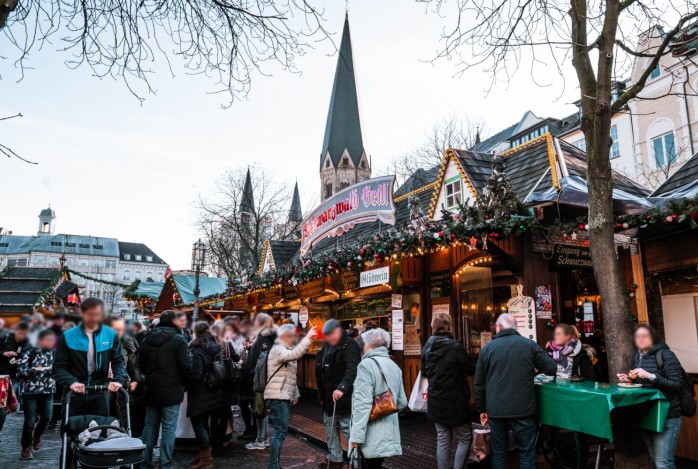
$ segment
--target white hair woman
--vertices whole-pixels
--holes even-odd
[[[380,469],[385,458],[402,454],[399,426],[398,413],[393,413],[371,422],[369,420],[375,396],[385,393],[389,390],[400,412],[406,407],[407,401],[402,380],[402,371],[390,358],[388,354],[390,339],[388,332],[380,328],[365,331],[361,336],[364,343],[364,354],[358,367],[352,400],[352,421],[350,437],[351,452],[360,451],[366,461],[366,469]]]

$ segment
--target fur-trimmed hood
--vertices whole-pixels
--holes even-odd
[[[278,328],[276,325],[272,325],[274,326],[264,328],[259,331],[258,334],[259,336],[266,337],[270,336],[275,335],[277,334]]]

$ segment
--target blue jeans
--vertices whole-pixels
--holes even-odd
[[[536,469],[536,452],[535,445],[537,429],[535,418],[507,419],[500,419],[490,418],[490,430],[492,453],[491,469],[506,469],[507,463],[508,433],[511,428],[518,448],[521,469]]]
[[[24,421],[21,439],[21,444],[22,448],[31,447],[34,440],[40,438],[46,429],[52,414],[53,398],[53,394],[24,394]],[[37,424],[37,417],[39,418]]]
[[[323,413],[323,419],[326,431],[326,436],[328,444],[328,460],[334,462],[343,462],[344,460],[343,450],[341,444],[341,437],[340,433],[343,433],[347,442],[349,441],[349,435],[351,419],[351,415],[335,415],[335,427],[333,431],[332,426],[332,414]]]
[[[290,418],[290,409],[291,405],[290,401],[282,400],[269,400],[269,407],[273,424],[273,434],[270,449],[270,457],[268,469],[280,469],[280,456],[283,443],[288,433],[289,422]]]
[[[646,430],[642,430],[642,435],[656,469],[675,469],[675,451],[681,425],[681,417],[667,419],[663,433],[658,433]]]
[[[141,464],[143,469],[153,469],[153,449],[157,440],[160,430],[162,424],[162,437],[160,441],[160,469],[173,469],[173,464],[172,460],[175,440],[175,434],[179,412],[180,404],[165,406],[159,406],[147,405],[142,440],[146,446],[146,460]]]

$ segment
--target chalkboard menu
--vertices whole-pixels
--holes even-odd
[[[332,288],[338,292],[344,292],[352,290],[359,288],[360,284],[360,273],[352,271],[346,271],[332,276],[331,281]]]
[[[297,300],[299,297],[298,292],[295,286],[284,285],[282,288],[281,292],[282,296],[286,301],[290,301]]]
[[[430,275],[431,298],[449,297],[451,293],[451,276],[450,271],[444,271],[432,272]]]
[[[323,279],[317,279],[298,286],[298,292],[300,297],[305,299],[320,296],[325,292],[324,283]]]

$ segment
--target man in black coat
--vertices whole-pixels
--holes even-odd
[[[174,311],[164,311],[160,316],[160,322],[144,339],[139,353],[141,371],[145,378],[145,392],[146,414],[142,440],[146,446],[146,459],[142,465],[142,469],[152,469],[153,449],[162,425],[162,436],[160,444],[160,469],[169,469],[173,467],[172,459],[179,408],[184,396],[185,384],[191,382],[192,370],[192,357],[187,344],[180,330],[174,323],[175,315]]]
[[[454,339],[451,330],[452,319],[448,313],[435,313],[432,319],[432,335],[426,343],[421,355],[422,374],[428,381],[428,417],[435,425],[437,433],[437,459],[438,469],[464,468],[472,440],[471,423],[469,413],[470,392],[467,377],[475,373],[475,361],[467,353],[462,344]],[[453,464],[450,459],[451,445],[454,435],[458,443]]]
[[[502,314],[496,322],[496,337],[482,349],[477,365],[474,383],[477,407],[481,413],[481,420],[483,424],[489,423],[492,448],[492,469],[505,469],[506,465],[509,428],[513,432],[519,451],[521,469],[536,469],[535,457],[536,417],[537,409],[534,382],[535,373],[543,373],[550,376],[556,376],[557,364],[534,342],[521,336],[516,330],[516,319],[508,314]]]
[[[330,319],[325,324],[322,331],[325,336],[325,343],[316,356],[316,377],[320,399],[323,409],[323,419],[325,423],[329,454],[328,453],[329,464],[325,461],[321,462],[318,467],[342,468],[344,459],[340,439],[340,431],[344,433],[348,442],[351,416],[351,405],[353,386],[361,356],[359,347],[335,319]],[[334,417],[334,430],[332,427],[335,404],[336,410]]]

